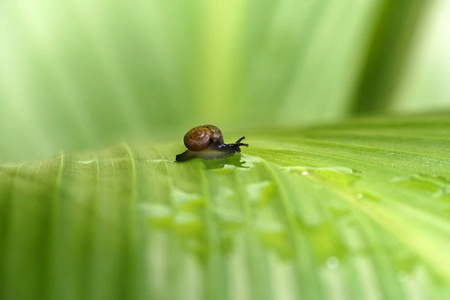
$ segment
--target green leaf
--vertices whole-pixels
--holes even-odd
[[[0,164],[0,299],[329,299],[443,299],[450,296],[450,160],[450,115],[432,117],[364,119],[332,125],[292,130],[270,130],[229,134],[222,128],[227,142],[245,133],[250,146],[241,153],[221,160],[193,160],[181,163],[174,162],[175,155],[185,150],[181,143],[128,146],[121,144],[102,151],[62,154],[40,163]]]

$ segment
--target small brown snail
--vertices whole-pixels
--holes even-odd
[[[241,152],[240,146],[244,146],[248,147],[248,145],[240,142],[246,137],[242,137],[232,144],[225,144],[223,138],[222,134],[219,128],[213,125],[203,125],[195,127],[188,131],[184,137],[184,143],[188,150],[176,156],[176,161],[185,161],[196,157],[204,159],[211,159],[224,158],[233,154]]]

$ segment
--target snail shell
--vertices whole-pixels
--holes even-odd
[[[184,137],[184,143],[187,148],[192,151],[201,151],[208,148],[212,144],[220,145],[224,143],[222,134],[219,128],[213,125],[204,125],[195,127],[188,131]]]

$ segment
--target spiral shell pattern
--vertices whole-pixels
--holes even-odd
[[[214,136],[214,132],[211,129],[204,126],[198,126],[188,131],[184,137],[184,143],[187,148],[192,151],[200,151],[205,149],[209,147],[212,142],[212,137]]]

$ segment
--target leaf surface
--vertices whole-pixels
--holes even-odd
[[[450,119],[448,115],[430,117],[365,119],[332,125],[294,130],[272,129],[245,133],[250,144],[242,153],[220,160],[193,160],[181,163],[174,162],[175,155],[184,151],[181,143],[129,146],[123,143],[104,150],[84,153],[64,153],[46,161],[20,164],[2,164],[0,168],[0,299],[11,299],[324,299],[443,299],[450,295],[450,179]],[[222,130],[226,141],[235,139]]]

